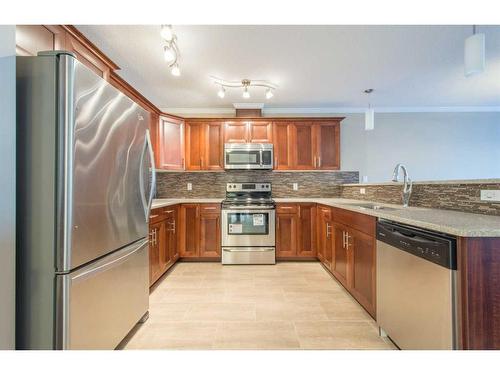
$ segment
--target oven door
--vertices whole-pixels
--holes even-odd
[[[260,247],[275,246],[275,209],[224,209],[222,212],[222,247],[251,247],[255,246]]]

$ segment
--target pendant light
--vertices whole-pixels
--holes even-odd
[[[374,110],[371,106],[370,101],[369,102],[368,107],[365,112],[365,131],[375,130],[374,129]],[[363,91],[366,94],[371,94],[373,91],[373,89],[367,89]]]
[[[473,29],[473,35],[465,39],[464,52],[464,72],[466,77],[483,72],[485,67],[485,33],[476,33],[476,27],[474,24]]]

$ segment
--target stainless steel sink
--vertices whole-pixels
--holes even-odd
[[[345,204],[347,205],[355,207],[357,207],[365,209],[379,210],[392,211],[398,210],[400,208],[396,208],[382,205],[376,204],[366,203],[368,204],[352,203],[348,203],[350,204]]]

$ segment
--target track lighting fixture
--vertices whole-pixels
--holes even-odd
[[[164,57],[169,66],[172,76],[180,76],[179,60],[180,56],[180,52],[177,43],[177,38],[175,34],[171,25],[161,25],[160,34],[164,40],[166,44],[164,46]]]
[[[220,87],[217,94],[220,98],[225,98],[225,90],[228,88],[243,88],[242,96],[246,99],[250,99],[250,92],[249,88],[254,87],[261,87],[266,88],[265,97],[270,100],[274,95],[274,91],[278,86],[275,84],[268,81],[260,80],[256,80],[244,79],[240,81],[228,81],[212,76],[210,77],[214,83]]]

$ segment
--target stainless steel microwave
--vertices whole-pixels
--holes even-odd
[[[224,146],[224,163],[225,169],[273,169],[273,144],[267,143],[226,143]]]

